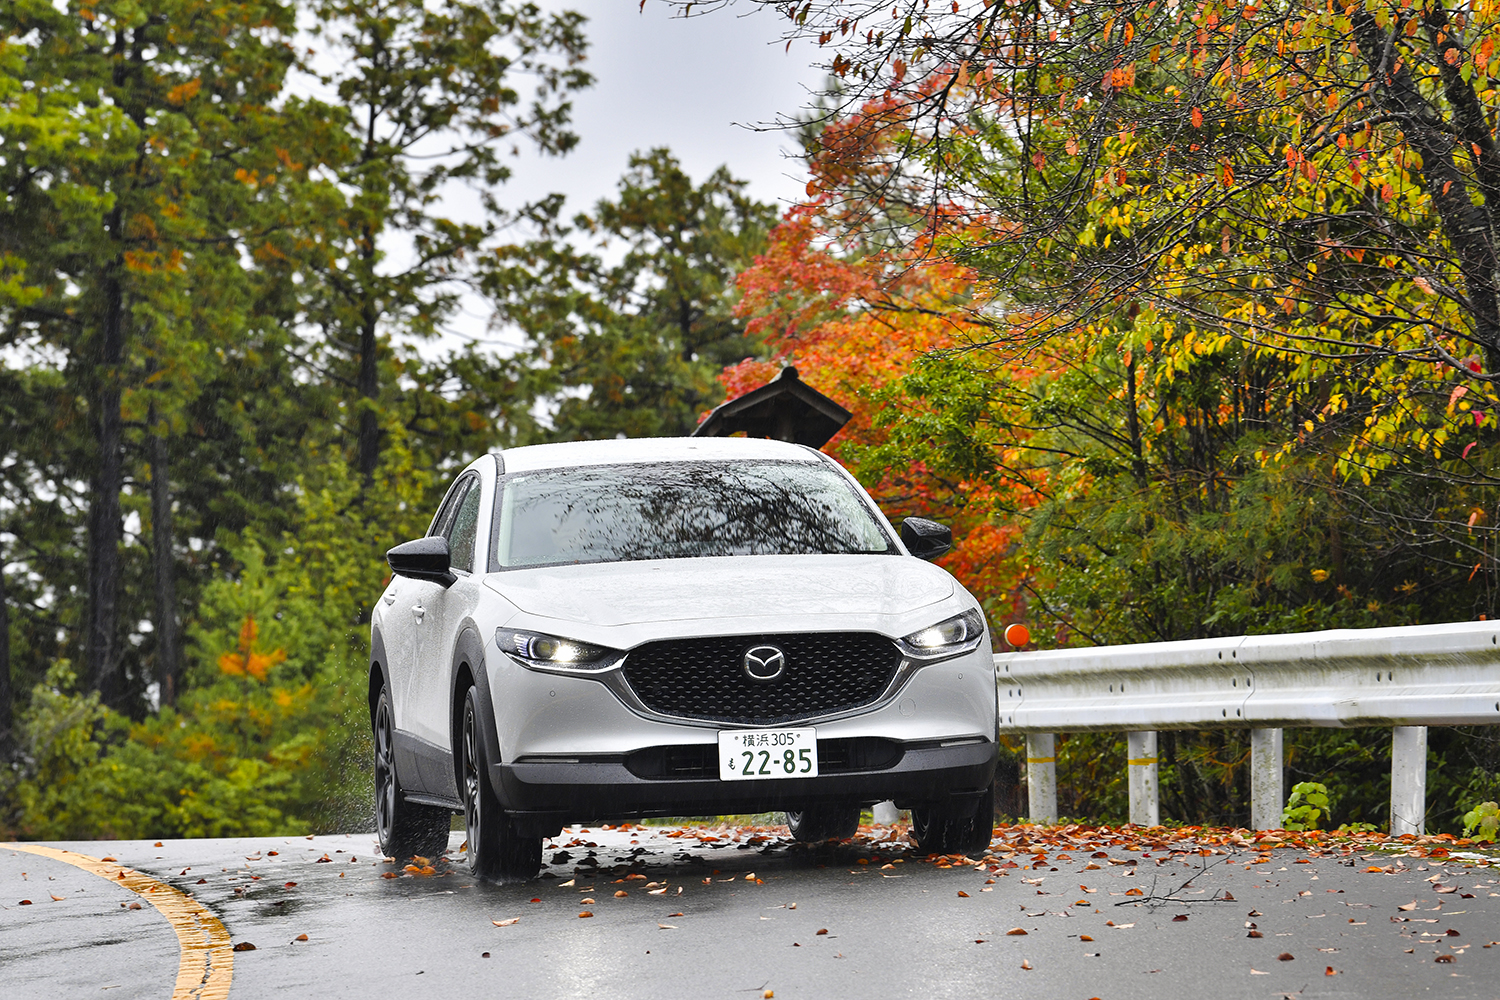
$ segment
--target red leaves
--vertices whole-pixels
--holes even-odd
[[[1204,118],[1201,111],[1196,107],[1191,110],[1191,119],[1193,128],[1197,129],[1203,127],[1204,122]]]

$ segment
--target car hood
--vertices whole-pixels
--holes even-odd
[[[643,561],[550,567],[492,573],[485,582],[525,614],[604,626],[673,621],[819,615],[900,616],[952,597],[957,584],[946,571],[911,557],[888,555],[775,555]]]

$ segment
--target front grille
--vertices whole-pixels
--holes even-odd
[[[624,760],[625,766],[636,776],[647,780],[718,778],[718,748],[716,744],[694,744],[648,747],[629,753]],[[884,770],[895,766],[904,757],[904,748],[899,742],[877,737],[818,739],[819,773],[826,774]]]
[[[902,657],[892,640],[872,633],[804,633],[783,635],[695,638],[648,643],[630,652],[624,664],[624,676],[642,702],[651,710],[670,716],[757,725],[770,725],[855,709],[873,703],[889,686]],[[786,654],[783,674],[771,681],[751,680],[744,668],[745,651],[760,645],[776,646]]]

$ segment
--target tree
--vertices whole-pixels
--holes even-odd
[[[315,5],[322,83],[336,90],[349,115],[328,156],[348,202],[326,205],[316,218],[315,235],[302,255],[309,273],[304,309],[321,336],[311,353],[323,360],[323,375],[345,389],[342,419],[354,442],[355,467],[369,480],[379,460],[382,390],[393,386],[397,372],[387,339],[396,328],[408,336],[432,336],[455,307],[467,270],[507,216],[494,192],[511,174],[503,155],[524,138],[546,154],[562,154],[577,142],[568,128],[571,92],[593,82],[581,66],[586,52],[581,15],[571,11],[544,13],[534,3],[503,0],[444,0],[440,2],[323,0]],[[479,205],[466,219],[457,209],[466,186]]]
[[[578,214],[569,226],[560,222],[561,198],[536,208],[530,217],[543,233],[538,239],[501,248],[490,263],[483,286],[496,304],[496,321],[517,326],[530,343],[525,358],[535,394],[553,402],[552,435],[562,439],[689,434],[703,412],[723,399],[715,377],[724,366],[756,354],[756,344],[734,312],[734,275],[754,259],[776,217],[773,209],[746,196],[743,183],[721,167],[696,186],[667,149],[633,154],[614,200],[600,200],[592,214]],[[575,243],[597,238],[601,253],[589,253]]]
[[[69,357],[64,380],[89,428],[87,452],[73,469],[87,469],[87,619],[83,643],[90,680],[110,705],[122,705],[129,693],[119,606],[123,572],[121,495],[128,477],[127,430],[149,416],[146,399],[164,392],[191,393],[190,359],[202,357],[205,347],[183,331],[234,336],[234,316],[204,315],[200,296],[207,286],[242,276],[241,252],[257,254],[283,220],[262,191],[306,173],[289,151],[297,132],[269,109],[293,54],[284,40],[294,29],[292,7],[271,2],[214,5],[188,0],[59,9],[50,4],[24,0],[6,7],[0,25],[4,120],[6,204],[0,238],[7,280],[0,282],[0,317],[9,342],[31,342]]]

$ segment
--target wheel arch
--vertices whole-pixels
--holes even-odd
[[[462,733],[464,694],[471,686],[475,692],[480,724],[479,728],[484,758],[491,765],[501,760],[500,747],[486,663],[485,645],[476,626],[471,623],[464,627],[456,642],[451,668],[449,725],[455,788],[461,791],[463,787],[462,764]],[[490,768],[486,767],[486,780],[491,780]]]
[[[367,699],[372,725],[381,689],[389,687],[389,675],[386,665],[386,658],[383,642],[383,638],[378,630],[372,632]]]

